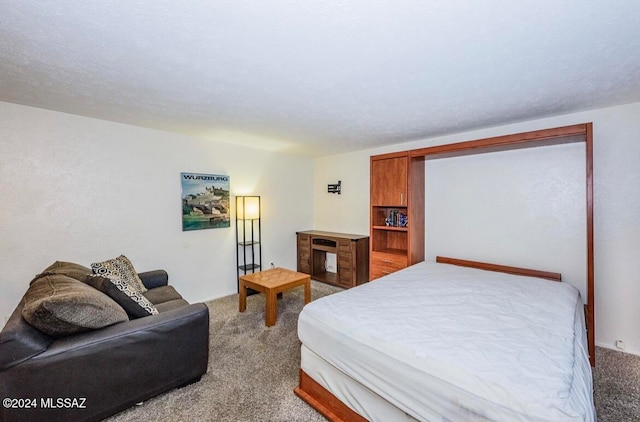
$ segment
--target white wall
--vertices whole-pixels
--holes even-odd
[[[331,156],[316,159],[314,167],[314,224],[313,229],[365,235],[369,235],[369,198],[370,194],[369,185],[369,156],[373,154],[369,150],[351,153]],[[327,192],[327,184],[336,184],[339,179],[342,183],[340,195]]]
[[[425,197],[426,226],[425,246],[428,261],[438,254],[563,272],[563,278],[584,292],[585,281],[584,148],[581,143],[432,161],[427,161]],[[314,182],[315,206],[314,229],[368,233],[369,155],[587,122],[594,122],[596,343],[606,347],[614,347],[616,338],[625,341],[628,353],[640,354],[640,307],[635,303],[640,297],[640,103],[560,116],[345,154],[315,159]],[[340,197],[326,193],[326,184],[342,180],[344,194]]]
[[[180,171],[230,175],[231,194],[261,194],[263,209],[263,264],[273,261],[278,265],[295,268],[295,231],[312,227],[312,161],[307,158],[213,142],[185,136],[28,107],[0,102],[0,302],[1,326],[20,300],[33,276],[58,259],[85,264],[126,254],[139,272],[163,267],[168,271],[171,282],[188,301],[203,301],[236,292],[235,225],[233,219],[230,228],[182,232]]]
[[[629,352],[640,354],[640,307],[635,304],[640,295],[640,103],[584,112],[340,155],[315,159],[311,176],[311,159],[205,141],[200,139],[0,102],[0,315],[4,318],[12,312],[33,276],[55,260],[66,260],[85,264],[123,254],[129,256],[139,271],[165,267],[173,284],[190,301],[206,300],[235,292],[235,237],[234,228],[181,232],[179,172],[221,173],[230,175],[232,195],[241,192],[263,195],[263,261],[295,268],[295,230],[316,229],[367,234],[369,221],[369,155],[585,122],[594,121],[596,342],[611,348],[617,338],[625,341]],[[486,245],[487,238],[479,237],[475,245],[457,241],[461,233],[449,237],[436,221],[451,208],[433,199],[433,184],[443,178],[458,177],[457,187],[467,184],[453,160],[458,160],[469,171],[478,168],[466,178],[478,178],[477,183],[491,183],[492,177],[503,179],[489,155],[431,162],[427,171],[427,211],[439,218],[426,218],[426,245],[428,257],[446,251],[449,255],[499,261],[505,251],[502,241],[479,253],[476,244]],[[503,196],[492,199],[503,203],[520,198],[514,207],[532,212],[532,226],[543,226],[548,233],[561,232],[570,244],[584,216],[581,212],[565,209],[564,192],[549,203],[571,218],[567,227],[531,198],[531,185],[514,181]],[[579,160],[568,145],[565,156],[546,157],[540,148],[504,154],[526,154],[512,160],[498,160],[506,174],[525,168],[524,174],[532,175],[531,162],[554,160],[542,176],[552,173],[540,192],[554,193],[554,187],[564,178],[574,178]],[[581,258],[583,241],[573,246],[561,246],[574,262]],[[549,257],[548,249],[536,239],[530,255]],[[327,194],[327,184],[342,180],[343,195]],[[563,186],[569,198],[585,194],[568,183]],[[495,220],[485,227],[501,230]],[[451,200],[461,203],[465,196],[460,194]],[[510,259],[526,259],[516,253]],[[475,205],[467,213],[474,214]]]
[[[585,147],[583,143],[426,161],[425,176],[425,241],[426,259],[434,260],[437,255],[458,257],[562,273],[563,280],[579,289],[586,301],[586,230]]]

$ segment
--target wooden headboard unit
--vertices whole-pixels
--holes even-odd
[[[516,275],[534,277],[546,279],[553,281],[561,282],[561,274],[559,273],[542,271],[531,269],[500,265],[474,261],[437,256],[436,258],[436,262],[479,269],[506,273]]]

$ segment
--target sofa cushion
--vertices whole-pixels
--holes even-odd
[[[162,303],[183,298],[172,286],[167,285],[148,290],[144,295],[149,301],[155,305],[158,305]]]
[[[173,299],[175,300],[171,300],[164,302],[160,303],[156,306],[160,314],[174,309],[181,308],[187,306],[189,306],[189,304],[186,300],[182,299]]]
[[[147,289],[142,282],[129,259],[123,255],[118,256],[120,257],[101,262],[92,263],[91,267],[94,273],[103,276],[120,280],[131,285],[131,287],[141,293],[145,293]]]
[[[133,289],[129,283],[125,283],[118,279],[105,277],[98,275],[92,274],[85,277],[85,282],[89,285],[107,295],[122,307],[132,319],[138,318],[155,314],[158,314],[158,311],[152,302],[147,299],[144,295]]]
[[[178,308],[190,305],[187,301],[183,299],[181,295],[171,286],[168,285],[150,289],[145,293],[145,297],[151,301],[156,307],[160,313],[161,313]]]
[[[33,279],[30,283],[31,284],[42,276],[59,274],[67,276],[82,282],[87,275],[92,273],[91,269],[81,265],[69,262],[60,261],[56,261],[44,270]]]
[[[127,312],[110,298],[92,287],[70,277],[59,274],[54,274],[41,277],[33,282],[24,296],[24,306],[22,310],[22,316],[32,326],[53,337],[60,337],[100,328],[128,320]]]

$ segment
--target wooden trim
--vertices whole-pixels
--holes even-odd
[[[500,265],[452,258],[437,256],[436,258],[436,262],[485,270],[506,273],[522,276],[537,277],[559,282],[561,281],[561,274],[559,273],[542,271],[531,269]]]
[[[393,152],[377,155],[374,156],[376,160],[381,159],[397,158],[402,157],[409,157],[409,155],[410,151],[400,151],[398,152]]]
[[[585,142],[586,150],[586,180],[587,246],[587,309],[588,313],[586,317],[587,323],[588,345],[591,365],[595,367],[595,294],[594,271],[594,204],[593,161],[593,123],[586,123],[586,130]]]
[[[416,157],[423,156],[428,159],[491,152],[496,151],[511,150],[521,148],[552,145],[567,143],[584,142],[584,137],[587,132],[586,123],[568,126],[541,130],[501,136],[422,148],[408,151],[411,157]]]
[[[367,420],[346,405],[308,375],[301,369],[299,371],[299,386],[294,389],[294,393],[330,421],[333,422],[367,422]]]
[[[425,211],[425,162],[423,157],[414,157],[409,159],[408,186],[408,211],[410,223],[409,230],[411,234],[408,239],[408,265],[412,265],[425,260],[425,241],[424,236],[416,236],[415,233],[425,233],[425,221],[424,217]]]

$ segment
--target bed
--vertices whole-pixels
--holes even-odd
[[[561,275],[438,257],[437,262],[423,262],[361,286],[319,299],[305,306],[299,317],[298,332],[301,343],[300,383],[294,392],[329,419],[337,421],[595,421],[591,376],[582,300],[577,289],[559,281]]]

